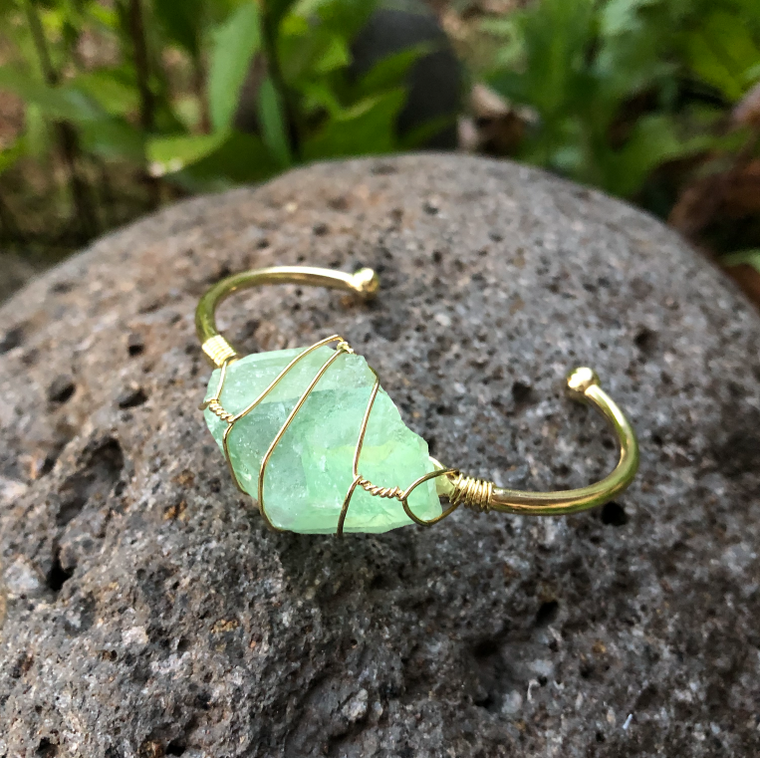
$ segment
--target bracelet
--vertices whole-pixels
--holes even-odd
[[[248,271],[224,278],[203,294],[196,311],[196,329],[204,353],[215,366],[202,407],[208,428],[221,449],[237,488],[253,497],[265,522],[274,530],[306,533],[383,532],[413,523],[429,526],[443,520],[461,505],[474,511],[542,515],[570,514],[596,507],[613,499],[632,482],[638,467],[639,456],[636,435],[624,414],[601,387],[596,373],[587,367],[575,368],[566,379],[570,398],[591,405],[608,421],[620,448],[617,466],[607,477],[587,487],[553,492],[532,492],[508,489],[444,466],[429,455],[427,443],[405,425],[373,368],[339,335],[330,336],[309,347],[272,351],[240,356],[215,327],[215,310],[224,299],[240,290],[266,284],[288,283],[319,286],[348,291],[365,300],[375,296],[380,284],[375,272],[365,267],[352,275],[327,269],[283,266]]]

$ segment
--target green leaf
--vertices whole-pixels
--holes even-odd
[[[104,5],[98,2],[89,3],[88,10],[91,17],[101,26],[109,31],[116,31],[118,28],[118,15],[115,9]]]
[[[156,17],[166,36],[189,53],[194,59],[200,55],[200,41],[203,29],[205,0],[153,0],[153,5]]]
[[[5,86],[15,92],[25,100],[28,108],[31,104],[36,107],[41,115],[52,121],[67,121],[77,126],[84,149],[106,158],[124,158],[141,162],[143,154],[143,137],[139,131],[123,118],[110,115],[89,95],[73,86],[50,87],[19,71],[5,67],[0,69],[0,86]]]
[[[383,90],[398,86],[403,83],[403,79],[417,60],[434,51],[434,46],[429,43],[423,43],[406,48],[399,52],[381,59],[361,78],[356,87],[356,93],[357,99],[371,95]]]
[[[593,0],[543,0],[522,18],[521,28],[525,39],[527,81],[524,90],[530,93],[533,106],[548,118],[566,109],[570,93],[577,89],[573,78],[585,69],[586,57],[594,39]]]
[[[760,273],[760,248],[756,248],[737,252],[722,256],[718,259],[722,265],[729,267],[744,264],[750,265]]]
[[[270,24],[275,31],[297,0],[267,0],[264,6],[268,24]]]
[[[115,117],[108,117],[79,123],[79,134],[82,147],[87,151],[107,159],[124,159],[137,163],[143,163],[145,151],[145,139],[142,132],[123,118]]]
[[[327,0],[320,4],[317,10],[317,14],[323,23],[329,28],[343,35],[345,39],[350,40],[356,35],[367,22],[378,3],[372,0]]]
[[[154,138],[147,140],[146,155],[151,173],[156,176],[174,173],[210,154],[226,141],[227,135],[222,132],[208,135],[188,135]]]
[[[271,77],[267,77],[261,86],[259,93],[259,118],[263,141],[282,169],[289,167],[293,163],[286,123],[280,97]]]
[[[249,70],[253,57],[260,48],[261,40],[261,32],[258,6],[251,0],[247,0],[244,4],[240,5],[214,33],[209,73],[208,94],[212,123],[215,130],[224,131],[230,127],[239,100],[240,92]]]
[[[102,117],[103,113],[95,101],[86,94],[75,89],[53,88],[16,69],[7,66],[0,68],[0,87],[4,87],[14,92],[26,102],[35,104],[39,107],[46,117],[56,120],[64,120],[79,124],[83,121],[89,121]]]
[[[641,29],[644,23],[640,13],[641,9],[650,6],[655,5],[661,0],[608,0],[602,7],[600,13],[600,31],[603,36],[621,35],[633,31],[637,31]]]
[[[421,149],[431,139],[456,121],[456,116],[450,115],[443,115],[438,117],[431,119],[415,127],[401,138],[400,145],[401,150],[405,151],[409,151]]]
[[[27,153],[27,144],[24,136],[16,139],[13,143],[0,149],[0,175],[8,170],[22,157]]]
[[[323,26],[311,26],[304,20],[294,16],[288,16],[282,24],[277,50],[283,78],[288,85],[298,87],[305,81],[315,80],[315,74],[324,75],[339,68],[347,66],[350,61],[350,53],[345,39]]]
[[[291,10],[291,14],[311,20],[316,16],[324,27],[339,34],[346,40],[351,40],[363,27],[378,4],[377,0],[299,0]]]
[[[68,81],[61,89],[65,91],[76,91],[83,92],[100,105],[103,110],[112,116],[122,116],[136,112],[139,108],[140,101],[139,92],[131,72],[123,68],[101,69],[80,74]]]
[[[719,89],[732,101],[740,99],[746,89],[747,83],[745,78],[747,70],[760,63],[760,48],[754,40],[751,27],[742,21],[740,16],[721,11],[717,11],[702,21],[700,26],[688,35],[686,42],[687,54],[693,71],[705,81]]]
[[[348,41],[341,36],[333,33],[327,33],[325,36],[325,43],[323,47],[315,58],[311,66],[311,72],[314,74],[326,74],[332,71],[347,67],[351,61],[351,56],[348,45]]]
[[[262,140],[256,136],[232,132],[213,150],[179,171],[166,177],[192,191],[202,191],[219,190],[241,183],[261,181],[278,173],[279,167]]]
[[[324,77],[316,81],[303,83],[300,87],[302,98],[300,106],[303,114],[308,117],[325,110],[330,118],[339,117],[344,110],[336,93]]]
[[[317,134],[304,142],[303,155],[306,160],[313,160],[345,156],[386,153],[396,149],[395,127],[398,114],[405,101],[406,95],[405,90],[399,89],[362,101],[352,108],[329,120]]]
[[[606,160],[607,179],[604,185],[607,190],[622,196],[629,196],[638,191],[649,174],[662,163],[698,153],[709,147],[712,139],[709,135],[681,139],[673,119],[662,114],[643,117],[639,119],[623,149]]]
[[[26,149],[29,155],[39,160],[48,155],[52,145],[51,139],[51,135],[48,124],[41,109],[36,105],[32,103],[26,104],[25,119],[25,127]]]

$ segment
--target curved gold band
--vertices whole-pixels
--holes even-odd
[[[594,370],[582,367],[572,371],[567,377],[567,390],[571,399],[591,405],[605,418],[615,436],[619,451],[618,463],[612,472],[602,480],[583,488],[546,492],[532,492],[502,488],[489,481],[463,475],[456,469],[446,469],[433,459],[437,472],[434,476],[440,495],[448,497],[451,504],[435,522],[448,515],[461,504],[474,510],[537,515],[560,515],[583,511],[611,501],[627,488],[635,476],[639,463],[639,451],[635,434],[625,415],[601,387]],[[229,276],[211,287],[201,299],[196,310],[196,328],[204,353],[219,368],[238,355],[236,351],[218,331],[215,322],[215,312],[220,303],[235,292],[260,285],[286,283],[326,287],[348,291],[366,300],[377,293],[379,281],[374,271],[364,268],[352,275],[326,269],[295,266],[284,266],[254,270]],[[408,511],[415,522],[422,523]]]

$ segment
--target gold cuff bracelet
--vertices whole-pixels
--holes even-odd
[[[533,515],[563,515],[590,509],[614,499],[632,482],[640,459],[635,434],[624,414],[601,387],[596,373],[588,367],[575,368],[566,378],[569,398],[591,405],[606,419],[618,443],[619,459],[613,471],[602,480],[582,488],[549,492],[533,492],[508,489],[442,465],[428,455],[426,442],[404,425],[396,408],[381,386],[377,375],[341,336],[334,335],[307,348],[274,351],[241,357],[215,327],[215,310],[224,299],[240,290],[266,284],[286,283],[319,286],[348,291],[365,300],[375,296],[380,282],[374,271],[364,268],[352,275],[327,269],[283,266],[250,271],[229,276],[212,286],[201,299],[196,310],[196,327],[203,351],[215,366],[202,409],[238,488],[254,497],[267,524],[276,530],[309,533],[381,532],[414,522],[425,525],[435,524],[462,505],[479,512],[497,511]]]

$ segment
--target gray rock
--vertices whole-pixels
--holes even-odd
[[[525,167],[449,155],[314,165],[263,186],[185,202],[100,240],[90,250],[39,277],[0,310],[2,329],[16,335],[0,359],[0,497],[0,555],[4,585],[0,599],[0,756],[457,756],[750,756],[760,752],[760,565],[760,319],[729,283],[660,223],[626,205]],[[592,364],[638,427],[644,460],[636,484],[612,507],[570,518],[542,519],[458,512],[435,528],[339,539],[270,533],[233,484],[196,408],[210,372],[195,341],[192,310],[205,287],[226,273],[272,263],[308,263],[351,270],[361,264],[377,267],[383,279],[381,297],[368,307],[321,290],[269,289],[242,296],[221,310],[228,335],[247,351],[307,344],[338,330],[370,359],[411,426],[428,439],[436,457],[513,487],[577,486],[609,470],[615,455],[600,419],[562,396],[562,376],[573,364]],[[75,386],[64,401],[48,401],[48,388],[60,374]],[[141,391],[141,403],[123,402],[131,387]]]

